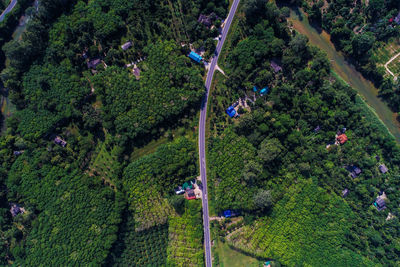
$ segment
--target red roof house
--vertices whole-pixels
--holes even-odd
[[[340,144],[344,144],[348,139],[346,135],[347,134],[342,134],[338,136],[337,135],[337,140]]]
[[[185,194],[185,198],[189,200],[194,199],[196,199],[196,196],[193,189],[188,189],[190,190],[187,190]]]

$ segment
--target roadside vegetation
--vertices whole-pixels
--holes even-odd
[[[246,18],[240,31],[246,35],[232,43],[232,48],[225,62],[227,78],[217,80],[210,105],[217,116],[210,120],[209,162],[210,166],[210,198],[217,214],[229,209],[239,211],[244,219],[233,224],[227,219],[214,223],[213,236],[246,253],[286,265],[336,265],[367,266],[374,265],[397,266],[399,253],[396,247],[400,232],[395,229],[399,224],[397,184],[400,158],[400,148],[387,130],[357,95],[355,91],[331,74],[329,62],[323,52],[309,45],[306,38],[288,29],[285,9],[280,10],[273,4],[261,0],[248,2],[241,8]],[[250,109],[239,112],[241,116],[231,119],[225,112],[226,107],[247,96]],[[386,209],[378,211],[373,204],[377,197],[385,193]],[[346,168],[356,165],[362,172],[353,179]],[[336,136],[344,132],[349,139],[342,144],[334,144]],[[263,96],[252,91],[254,86],[261,88],[268,86],[268,93]],[[384,163],[390,170],[384,174],[377,168]],[[271,60],[283,67],[281,71],[271,66]],[[345,188],[349,193],[343,196]]]
[[[186,57],[191,49],[201,53],[206,60],[213,53],[220,26],[227,13],[229,2],[224,0],[204,1],[68,1],[40,0],[38,11],[22,6],[25,2],[19,0],[14,12],[0,24],[1,81],[9,91],[9,99],[17,108],[13,116],[5,121],[6,129],[0,139],[0,235],[0,265],[32,265],[60,266],[71,265],[143,266],[182,265],[203,265],[201,202],[197,200],[186,201],[183,195],[176,196],[174,188],[197,176],[196,127],[197,113],[204,90],[203,80],[204,68]],[[33,15],[20,39],[11,40],[12,33],[23,11]],[[11,214],[10,207],[17,207],[15,214]],[[166,250],[169,243],[177,250]]]

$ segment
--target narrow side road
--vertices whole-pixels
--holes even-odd
[[[17,0],[12,0],[5,10],[1,13],[0,18],[0,22],[2,22],[7,14],[12,11],[12,10],[15,6],[17,2]]]
[[[384,66],[385,67],[387,72],[394,77],[395,77],[395,76],[392,71],[389,70],[388,65],[399,56],[400,56],[400,53],[397,54],[390,59]]]
[[[221,36],[221,38],[218,42],[216,49],[216,52],[213,57],[208,71],[206,80],[205,84],[206,92],[203,98],[201,106],[199,125],[199,150],[200,172],[201,179],[203,187],[203,195],[202,199],[203,213],[204,241],[205,251],[205,263],[206,267],[212,267],[211,245],[208,204],[207,187],[206,162],[205,149],[205,131],[206,123],[207,107],[209,92],[218,58],[224,43],[240,0],[234,0],[225,23]]]

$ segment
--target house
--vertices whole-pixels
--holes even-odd
[[[384,174],[387,172],[388,172],[388,168],[384,165],[386,164],[382,164],[378,167],[380,171],[380,172]]]
[[[226,114],[227,112],[228,116],[232,118],[235,117],[236,113],[235,109],[233,109],[235,108],[231,106],[226,109]]]
[[[135,66],[132,71],[132,72],[135,76],[138,81],[140,78],[140,69],[139,68]]]
[[[232,215],[232,211],[230,210],[225,210],[223,213],[224,217],[226,218],[230,218]]]
[[[267,261],[264,263],[264,267],[271,267],[271,261]]]
[[[14,217],[21,213],[24,213],[25,212],[24,208],[20,207],[19,205],[15,203],[11,203],[10,214],[11,212],[12,217]]]
[[[268,89],[269,90],[267,86],[265,87],[264,88],[260,90],[260,95],[263,96],[263,95],[268,93]]]
[[[282,67],[278,65],[275,61],[271,60],[270,65],[271,67],[274,71],[276,73],[280,71],[282,71]]]
[[[342,134],[338,135],[336,139],[338,143],[342,144],[346,143],[346,142],[348,139],[346,135],[347,134]]]
[[[180,186],[176,187],[175,190],[174,188],[176,195],[180,195],[184,193],[186,191]]]
[[[376,210],[380,211],[386,208],[386,204],[384,199],[381,196],[377,197],[377,198],[374,203],[374,206],[378,209]]]
[[[349,172],[349,175],[353,178],[354,178],[358,177],[361,173],[362,172],[360,168],[356,166],[352,165],[347,167],[346,166],[346,170],[350,171]]]
[[[190,58],[198,63],[200,63],[202,61],[202,57],[196,53],[192,51],[191,51],[189,55],[189,59]]]
[[[186,182],[182,185],[182,189],[184,190],[188,190],[193,188],[193,186],[190,182]]]
[[[206,26],[206,27],[210,27],[212,23],[212,21],[211,16],[203,15],[205,14],[200,14],[199,19],[198,17],[198,22]]]
[[[54,143],[59,145],[63,147],[65,147],[67,143],[67,142],[62,139],[58,136],[54,139]]]
[[[102,62],[101,61],[100,59],[94,59],[87,62],[87,67],[90,69],[95,69],[97,65],[98,65]]]
[[[14,150],[13,155],[17,156],[21,155],[24,151],[15,151]]]
[[[185,196],[185,197],[187,200],[196,199],[196,197],[195,193],[193,189],[190,189],[186,191]]]
[[[400,11],[398,14],[394,19],[395,22],[400,25]]]
[[[131,47],[132,47],[132,43],[129,41],[127,42],[122,45],[121,44],[121,48],[125,51]]]
[[[257,86],[253,86],[253,92],[257,92],[258,90]]]
[[[349,194],[349,190],[347,188],[342,191],[342,196],[343,198],[347,196]]]

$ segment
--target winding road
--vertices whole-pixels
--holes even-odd
[[[11,0],[10,4],[7,7],[1,14],[0,17],[0,22],[4,20],[5,16],[10,12],[12,11],[12,10],[15,6],[17,2],[17,0]]]
[[[204,235],[204,239],[206,267],[212,267],[211,245],[208,204],[207,185],[206,163],[205,142],[205,131],[206,125],[207,107],[209,92],[211,85],[216,65],[217,65],[218,59],[220,53],[224,43],[236,11],[240,0],[234,0],[225,23],[221,36],[216,48],[216,52],[213,57],[208,71],[206,80],[205,84],[206,92],[203,98],[201,106],[199,125],[199,150],[200,172],[201,179],[203,187],[202,195],[203,217]]]

